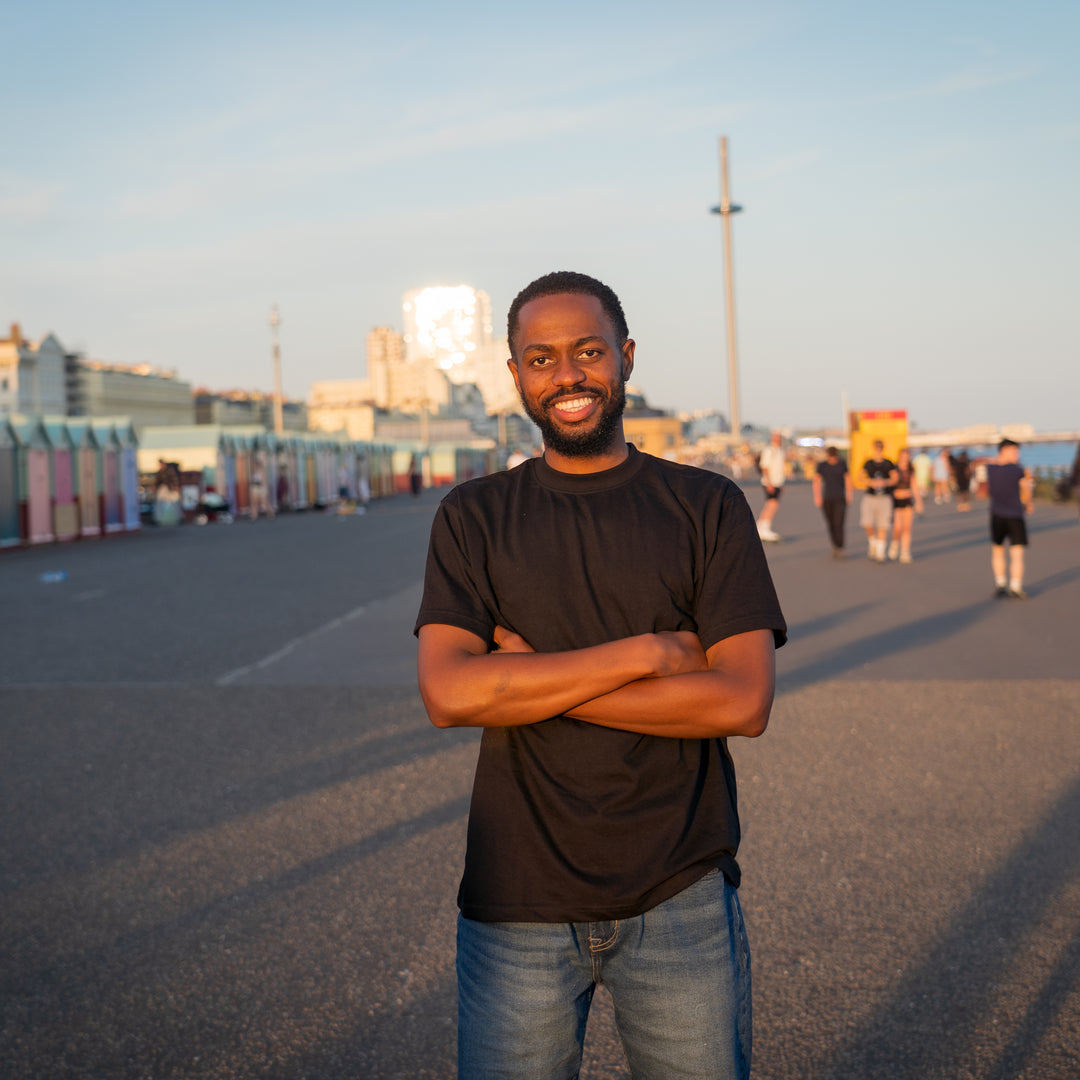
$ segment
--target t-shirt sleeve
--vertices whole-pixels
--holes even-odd
[[[470,559],[459,507],[452,493],[441,504],[432,525],[426,564],[423,595],[413,634],[418,633],[421,626],[434,623],[452,625],[469,631],[490,642],[496,625],[495,621],[481,597]]]
[[[710,525],[713,538],[698,591],[696,618],[699,636],[704,650],[728,637],[758,629],[772,629],[777,648],[786,642],[786,625],[751,510],[742,491],[731,484],[721,501],[719,519]]]

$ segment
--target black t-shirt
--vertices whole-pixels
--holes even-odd
[[[1025,476],[1025,470],[1019,464],[1011,463],[1003,464],[993,463],[987,465],[987,478],[990,500],[990,509],[992,514],[999,517],[1022,518],[1026,515],[1020,492],[1020,485]]]
[[[556,472],[541,459],[458,486],[444,499],[433,525],[422,603],[416,626],[440,622],[468,630],[490,642],[496,624],[520,634],[538,651],[571,650],[652,631],[695,630],[705,649],[731,635],[768,627],[782,645],[786,629],[752,515],[740,488],[719,475],[653,458],[631,448],[628,459],[610,471],[581,475]],[[721,867],[736,885],[739,831],[733,766],[724,739],[671,739],[610,729],[563,716],[536,724],[484,730],[475,778],[459,904],[465,917],[485,921],[585,921],[633,917],[676,894],[713,867]]]
[[[846,500],[846,492],[845,477],[848,471],[846,463],[841,459],[834,462],[825,460],[818,463],[816,470],[822,481],[822,500]]]
[[[881,479],[887,479],[896,467],[889,459],[884,458],[879,461],[868,459],[864,462],[863,471],[870,480]],[[888,494],[888,489],[884,487],[880,489],[870,484],[867,489],[867,494]]]

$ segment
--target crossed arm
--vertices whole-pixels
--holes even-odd
[[[419,632],[419,677],[421,693],[431,721],[438,727],[527,725],[564,714],[602,726],[644,734],[686,738],[760,735],[766,728],[773,697],[775,680],[773,631],[756,630],[726,638],[704,652],[696,635],[685,631],[645,634],[567,652],[536,654],[522,637],[502,628],[496,629],[494,651],[474,633],[444,624],[426,624]]]

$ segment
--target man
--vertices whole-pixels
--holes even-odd
[[[765,499],[762,511],[758,518],[758,532],[761,539],[770,542],[780,541],[781,537],[772,530],[772,522],[775,517],[786,476],[785,467],[785,459],[780,432],[772,432],[769,445],[763,449],[759,459],[759,467],[761,474],[761,482]]]
[[[987,465],[987,482],[990,500],[990,523],[992,546],[992,567],[997,597],[1028,598],[1023,586],[1025,548],[1027,544],[1025,513],[1032,510],[1033,484],[1032,475],[1019,464],[1019,443],[1005,437],[999,444],[996,462]],[[1009,541],[1008,561],[1004,544]]]
[[[846,509],[852,500],[853,488],[850,474],[836,447],[830,445],[826,450],[826,459],[818,463],[812,480],[814,504],[822,511],[826,521],[832,547],[832,558],[844,559]]]
[[[884,456],[884,443],[877,439],[873,444],[874,456],[864,462],[861,472],[866,489],[860,507],[860,523],[865,529],[868,541],[868,556],[875,561],[886,562],[886,534],[891,522],[893,507],[890,493],[898,478],[895,464]]]
[[[633,1074],[642,1077],[747,1077],[751,1058],[749,955],[736,893],[739,827],[728,735],[758,736],[767,726],[774,688],[774,646],[785,641],[785,626],[749,507],[739,488],[724,477],[646,455],[625,443],[622,416],[635,350],[620,302],[607,285],[581,274],[559,271],[532,282],[513,301],[508,317],[509,368],[526,411],[543,432],[545,453],[519,466],[462,484],[446,496],[434,521],[418,630],[420,688],[430,717],[438,727],[477,726],[484,729],[473,791],[458,927],[459,1077],[573,1078],[579,1071],[589,1003],[600,980],[613,995],[620,1033]]]

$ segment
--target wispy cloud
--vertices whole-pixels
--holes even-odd
[[[936,98],[977,92],[1029,80],[1039,74],[1042,69],[1038,64],[1004,69],[993,69],[982,67],[963,69],[926,84],[882,95],[876,100],[885,101],[901,101],[922,98]]]
[[[28,177],[12,173],[0,172],[0,220],[9,221],[15,224],[33,224],[47,219],[55,213],[59,197],[63,190],[63,185],[59,183],[42,184]]]

